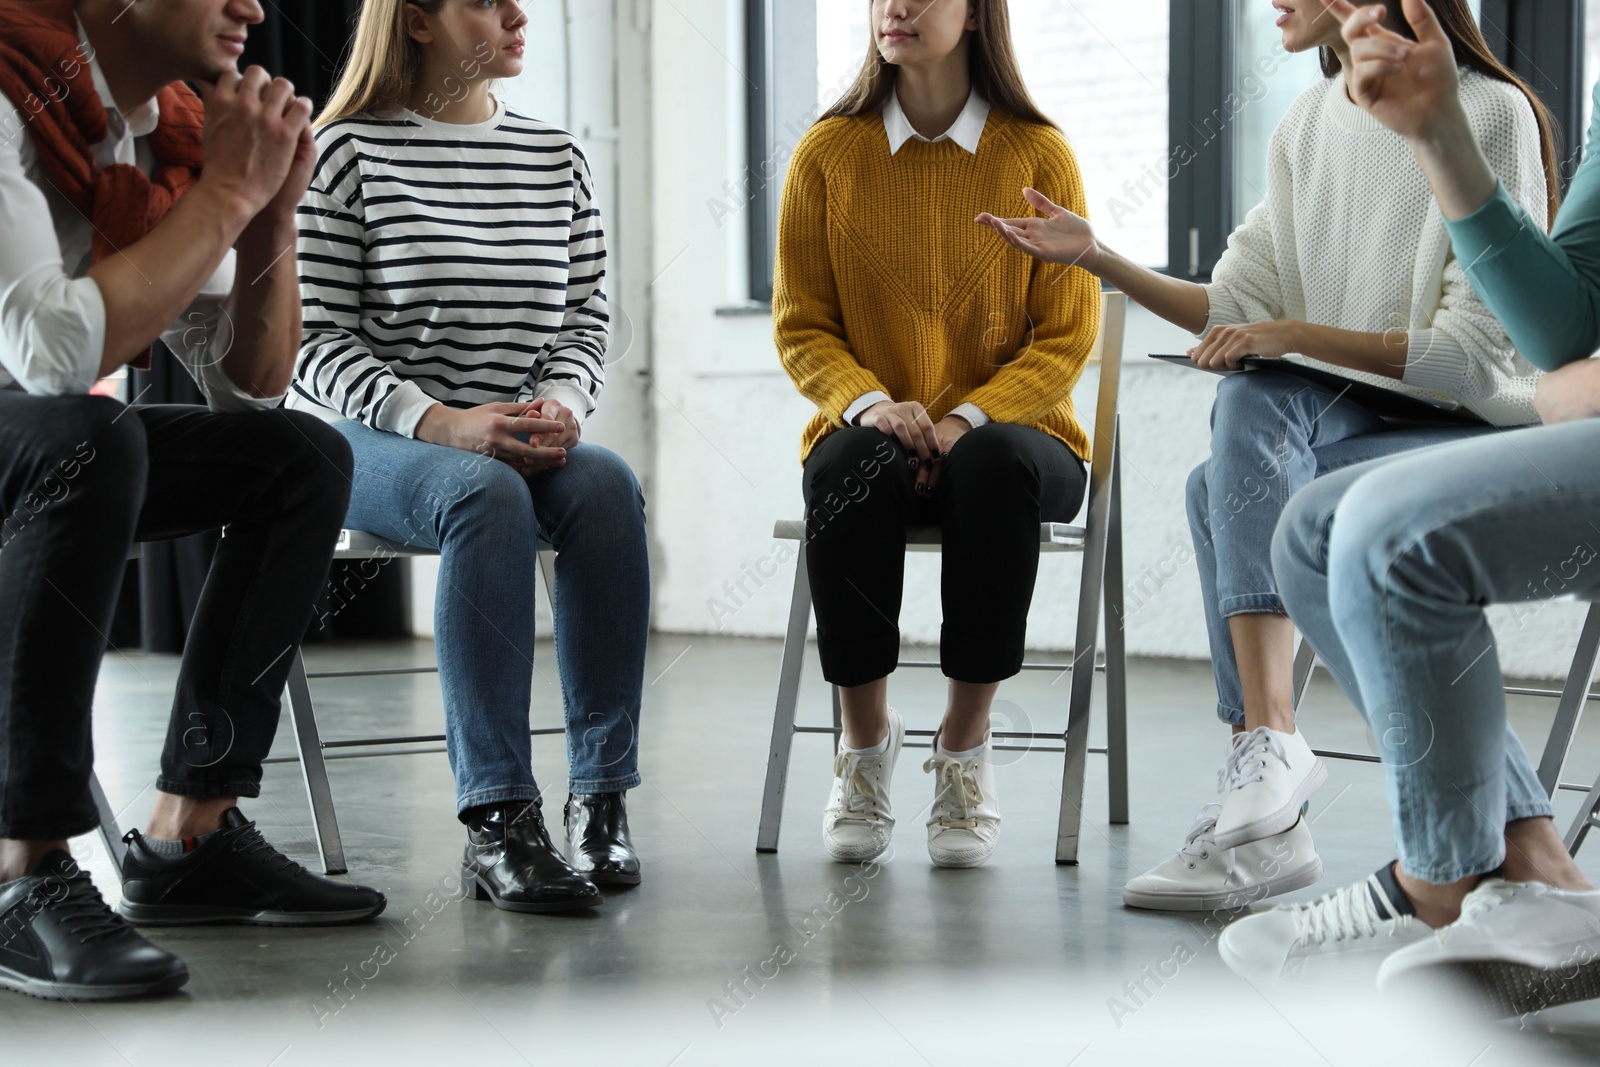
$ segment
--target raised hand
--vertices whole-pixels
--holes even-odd
[[[1080,266],[1094,273],[1101,251],[1090,224],[1087,220],[1067,209],[1055,204],[1032,187],[1023,189],[1023,196],[1041,215],[1029,218],[1001,219],[987,212],[980,214],[975,221],[988,226],[1014,247],[1043,261]]]
[[[1451,41],[1425,0],[1404,0],[1403,11],[1418,40],[1412,41],[1381,25],[1387,9],[1381,4],[1358,8],[1347,0],[1327,0],[1328,11],[1343,22],[1342,34],[1352,49],[1351,69],[1346,80],[1353,100],[1391,130],[1412,141],[1430,138],[1441,119],[1460,109],[1459,96],[1460,80]]]

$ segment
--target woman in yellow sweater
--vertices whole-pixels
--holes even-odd
[[[818,410],[802,436],[808,562],[824,676],[840,688],[844,730],[823,826],[827,850],[842,863],[873,859],[887,848],[894,823],[888,791],[905,724],[887,704],[887,679],[897,662],[906,527],[937,524],[943,528],[941,667],[949,680],[947,707],[925,770],[935,774],[935,798],[927,826],[930,858],[939,866],[976,866],[991,855],[1001,826],[989,755],[988,712],[999,683],[1019,671],[1037,563],[1039,522],[1072,520],[1084,496],[1089,442],[1070,401],[1099,327],[1099,283],[1081,268],[1044,265],[990,240],[971,221],[1000,189],[1038,188],[1081,213],[1085,209],[1081,175],[1063,135],[1033,104],[1016,67],[1005,0],[871,0],[872,43],[853,89],[801,140],[788,172],[780,217],[774,308],[776,343],[784,369]]]

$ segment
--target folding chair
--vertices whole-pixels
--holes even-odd
[[[1506,694],[1558,698],[1557,710],[1538,767],[1539,780],[1552,799],[1562,789],[1587,793],[1587,799],[1564,839],[1569,851],[1574,857],[1589,829],[1600,824],[1600,777],[1593,786],[1563,782],[1560,778],[1586,704],[1590,700],[1600,699],[1600,694],[1589,692],[1597,659],[1600,654],[1600,603],[1594,603],[1588,611],[1565,682],[1561,690],[1506,686]],[[1319,661],[1309,642],[1302,639],[1296,651],[1292,701],[1297,713],[1314,668]],[[1318,756],[1379,764],[1381,758],[1374,754],[1314,749]]]
[[[313,828],[325,871],[330,875],[344,873],[347,867],[326,767],[327,760],[440,752],[446,735],[438,734],[323,741],[319,730],[309,689],[309,679],[356,678],[396,675],[437,673],[437,666],[363,669],[307,673],[301,648],[295,647],[286,686],[286,707],[294,732],[298,755],[267,758],[263,764],[300,762],[313,817]],[[363,531],[342,530],[333,559],[347,561],[435,556],[437,551],[388,541]],[[120,866],[124,850],[115,816],[96,777],[91,779],[91,787],[101,820],[100,832],[114,861]],[[542,539],[537,547],[541,575],[552,613],[554,609],[554,548]],[[357,751],[325,756],[327,750],[358,750],[405,745],[435,746],[383,752]],[[565,734],[564,727],[530,729],[530,736]]]
[[[1096,343],[1100,374],[1085,525],[1041,523],[1040,552],[1077,552],[1083,556],[1073,657],[1069,663],[1024,663],[1023,669],[1073,672],[1065,732],[995,732],[995,739],[1060,741],[1060,747],[1026,750],[1064,753],[1064,761],[1055,862],[1076,864],[1087,753],[1108,755],[1110,822],[1124,825],[1128,820],[1119,417],[1118,392],[1126,311],[1125,294],[1103,293],[1101,331]],[[833,726],[796,725],[796,714],[811,606],[803,520],[784,520],[775,524],[774,538],[801,542],[784,646],[756,851],[776,852],[791,750],[794,734],[831,734],[836,746],[841,729],[838,689],[833,687]],[[1105,748],[1087,746],[1094,671],[1105,671],[1108,738]],[[941,531],[935,526],[908,529],[907,551],[939,551]],[[1106,643],[1104,665],[1096,663],[1103,594]],[[899,667],[938,668],[938,663],[901,660]],[[933,730],[907,730],[908,736],[932,738]],[[932,740],[906,746],[929,747]]]

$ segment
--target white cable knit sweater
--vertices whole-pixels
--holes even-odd
[[[1267,197],[1232,235],[1207,287],[1211,307],[1207,327],[1289,319],[1361,332],[1407,331],[1410,355],[1403,383],[1302,357],[1306,363],[1373,384],[1462,405],[1494,425],[1515,426],[1538,421],[1531,402],[1539,372],[1516,352],[1502,325],[1476,295],[1454,255],[1444,221],[1423,174],[1406,143],[1350,101],[1341,74],[1312,86],[1298,98],[1270,138]],[[1463,72],[1461,96],[1480,145],[1509,193],[1541,227],[1547,225],[1546,189],[1537,124],[1528,101],[1515,87],[1472,72]]]

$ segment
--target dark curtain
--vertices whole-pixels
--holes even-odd
[[[160,652],[180,652],[220,535],[211,533],[174,541],[144,545],[142,560],[130,567],[110,638],[114,645]],[[302,95],[312,96],[320,110],[332,88],[351,35],[360,0],[273,0],[265,5],[266,22],[251,29],[240,69],[258,64],[274,75],[288,77]],[[361,594],[326,615],[327,625],[313,621],[306,640],[325,640],[331,637],[390,637],[404,633],[401,577],[396,568],[383,568],[376,579],[358,579],[344,573],[354,565],[335,563],[329,586],[333,588],[361,588]],[[129,397],[139,403],[204,404],[204,398],[182,366],[158,342],[151,371],[130,371]],[[320,619],[328,606],[326,593],[318,614]]]

